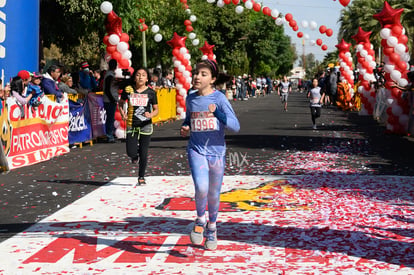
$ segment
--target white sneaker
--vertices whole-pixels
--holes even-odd
[[[317,128],[316,124],[314,124],[313,127],[314,130],[318,129]]]

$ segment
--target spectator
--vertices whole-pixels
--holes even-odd
[[[40,73],[34,72],[31,81],[28,85],[27,94],[32,94],[32,96],[29,102],[30,105],[35,108],[39,106],[41,104],[41,100],[44,95],[44,93],[40,86],[41,82],[42,76]]]
[[[103,90],[103,94],[104,108],[106,112],[106,120],[105,125],[107,140],[110,144],[115,142],[114,130],[115,114],[119,99],[118,92],[118,85],[115,78],[115,71],[117,67],[117,62],[115,59],[111,59],[108,64],[109,67],[104,79]]]
[[[58,102],[60,102],[63,96],[63,92],[58,88],[58,81],[57,81],[61,73],[61,71],[59,67],[55,65],[51,65],[43,76],[43,78],[41,82],[41,86],[43,90],[46,95],[49,94],[55,95],[57,103]]]
[[[81,67],[79,73],[79,92],[86,95],[87,94],[92,91],[96,90],[98,85],[97,85],[95,78],[90,70],[88,62],[87,63],[86,61],[81,63]]]
[[[77,92],[76,90],[72,88],[73,84],[73,79],[71,75],[69,74],[67,74],[63,76],[62,75],[61,80],[58,84],[59,89],[63,92],[69,94],[77,94]]]
[[[172,71],[168,70],[169,71],[165,71],[161,80],[162,86],[166,88],[170,88],[173,87],[173,76]]]

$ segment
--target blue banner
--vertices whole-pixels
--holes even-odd
[[[0,0],[0,77],[2,77],[4,84],[10,81],[10,78],[16,76],[20,70],[26,70],[32,72],[39,70],[39,36],[40,0]]]
[[[82,104],[69,100],[69,108],[70,112],[69,121],[69,132],[68,136],[69,140],[69,144],[81,143],[92,139],[92,135],[91,120],[88,104],[85,100],[85,104]]]

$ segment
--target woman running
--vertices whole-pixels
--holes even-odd
[[[216,62],[211,60],[203,60],[197,64],[195,72],[193,76],[193,86],[198,92],[188,95],[186,102],[186,118],[181,128],[181,136],[185,138],[189,132],[190,137],[187,149],[189,163],[193,180],[195,187],[195,197],[197,216],[193,229],[190,234],[190,239],[193,244],[202,244],[204,237],[204,230],[206,233],[205,248],[211,250],[217,249],[217,233],[216,224],[219,208],[221,187],[223,180],[225,164],[225,153],[226,149],[224,135],[225,128],[233,131],[238,132],[240,128],[239,122],[227,98],[220,92],[212,88],[218,76],[218,66]],[[205,214],[208,203],[208,225]]]
[[[128,109],[126,114],[122,108],[119,108],[122,118],[127,121],[127,125],[126,148],[127,154],[131,159],[131,163],[137,163],[139,158],[139,166],[138,181],[137,185],[145,184],[145,171],[147,166],[148,152],[151,136],[153,132],[152,118],[158,115],[159,110],[158,109],[157,97],[154,91],[148,87],[149,73],[146,68],[140,68],[134,72],[133,79],[134,83],[133,86],[127,86],[121,95],[119,106],[123,106],[126,100],[128,100]]]

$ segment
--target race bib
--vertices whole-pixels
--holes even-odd
[[[214,114],[209,112],[192,112],[191,115],[191,131],[196,132],[218,131],[218,121]]]
[[[133,93],[135,94],[131,94],[130,98],[130,102],[132,106],[140,106],[144,107],[148,105],[149,97],[148,99],[148,94],[139,94]]]

